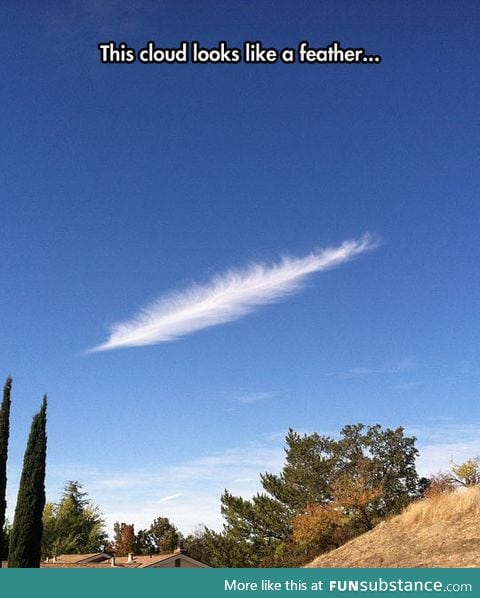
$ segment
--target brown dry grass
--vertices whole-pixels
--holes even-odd
[[[314,560],[306,567],[417,567],[480,567],[480,485],[468,489],[440,495],[418,501],[412,504],[401,514],[380,524],[374,529],[339,548]]]

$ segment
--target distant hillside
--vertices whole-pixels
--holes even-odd
[[[402,514],[380,524],[372,530],[358,537],[341,547],[317,558],[306,567],[386,567],[390,568],[399,567],[480,567],[480,486],[475,487],[418,501],[409,506]]]

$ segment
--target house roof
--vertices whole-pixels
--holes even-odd
[[[128,566],[136,568],[141,567],[148,563],[157,563],[173,556],[172,552],[167,554],[157,554],[149,556],[143,555],[136,555],[132,556],[130,562],[129,557],[125,556],[115,558],[115,564],[118,566]]]
[[[54,561],[53,558],[49,558],[48,561],[42,561],[39,566],[42,568],[105,568],[113,566],[111,563],[112,555],[106,553],[101,552],[97,553],[58,555]],[[2,568],[8,568],[8,562],[2,562]]]
[[[180,558],[185,561],[195,566],[205,568],[210,568],[209,566],[203,563],[184,554],[176,552],[176,553],[164,555],[157,555],[150,559],[145,561],[139,566],[142,568],[154,567],[160,562],[167,564],[168,561],[173,560]]]
[[[203,568],[210,568],[209,566],[178,551],[172,553],[162,554],[154,554],[150,556],[140,555],[130,557],[116,557],[112,562],[112,555],[107,553],[102,552],[85,554],[75,554],[61,555],[57,556],[55,560],[51,559],[47,562],[42,563],[42,567],[55,568],[80,567],[108,567],[139,568],[154,568],[159,566],[174,567],[176,559],[181,559],[183,567],[188,566]]]
[[[150,556],[138,555],[132,556],[130,563],[127,557],[117,557],[115,560],[115,564],[119,566],[135,568],[145,568],[154,567],[161,563],[167,564],[167,561],[180,558],[188,563],[202,567],[209,567],[206,565],[180,552],[173,552],[175,553],[159,554],[154,554]]]
[[[97,568],[101,569],[106,568],[110,568],[113,566],[107,561],[102,562],[75,563],[55,562],[41,562],[40,567],[43,568],[70,568],[74,569],[85,568]]]
[[[112,558],[112,555],[102,552],[95,552],[97,553],[79,554],[68,554],[60,555],[56,557],[56,562],[68,564],[83,564],[97,562],[101,562]]]

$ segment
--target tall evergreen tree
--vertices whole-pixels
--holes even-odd
[[[5,523],[7,473],[6,468],[8,452],[9,428],[9,423],[10,407],[11,403],[10,396],[12,384],[12,380],[9,376],[5,383],[3,391],[3,398],[0,410],[0,568],[1,566],[1,555],[5,554],[6,542],[4,529]]]
[[[91,553],[101,551],[107,540],[107,535],[105,531],[105,525],[98,508],[91,500],[87,498],[87,493],[81,491],[82,487],[79,481],[66,481],[61,500],[57,503],[47,503],[44,510],[43,519],[42,556],[49,557],[62,554]]]
[[[46,450],[47,446],[46,423],[47,397],[44,396],[41,408],[33,419],[24,459],[15,512],[15,516],[10,538],[9,561],[9,568],[36,568],[40,567],[42,533],[43,529],[42,516],[45,504],[45,486]]]

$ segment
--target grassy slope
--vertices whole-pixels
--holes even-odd
[[[308,567],[480,567],[480,486],[423,500],[411,504],[402,514],[380,524],[374,529],[339,548],[314,560]]]

